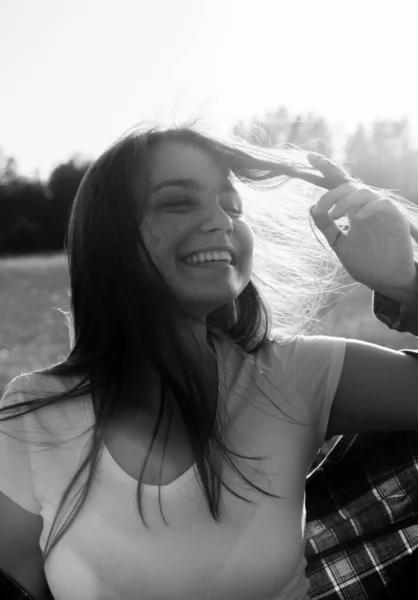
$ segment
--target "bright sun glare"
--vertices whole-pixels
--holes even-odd
[[[3,29],[0,44],[3,67],[2,80],[4,88],[0,118],[1,150],[17,159],[20,171],[31,174],[37,169],[46,177],[53,166],[77,152],[93,158],[123,132],[141,120],[199,118],[219,132],[226,133],[238,119],[259,115],[283,105],[294,115],[313,111],[324,117],[341,137],[353,130],[358,121],[370,122],[377,118],[409,118],[415,135],[418,130],[418,103],[413,58],[418,52],[413,3],[400,1],[395,4],[378,1],[334,2],[330,0],[282,2],[275,0],[259,0],[256,12],[253,4],[235,0],[223,1],[163,0],[147,3],[123,0],[116,7],[94,0],[87,4],[82,0],[68,4],[24,1],[4,3],[0,10]]]

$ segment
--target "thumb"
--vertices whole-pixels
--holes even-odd
[[[307,155],[308,160],[313,167],[318,170],[327,178],[332,181],[334,188],[353,179],[343,168],[330,159],[320,154],[313,152],[309,152]]]
[[[315,213],[316,205],[312,205],[309,210],[310,213],[316,226],[322,233],[330,246],[338,256],[338,251],[346,236],[346,235],[333,219],[330,218],[327,211],[319,214]]]

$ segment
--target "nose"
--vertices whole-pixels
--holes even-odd
[[[231,218],[223,209],[217,201],[205,211],[205,217],[204,221],[202,225],[203,230],[209,232],[219,231],[224,233],[228,233],[232,231],[233,227],[233,222]]]

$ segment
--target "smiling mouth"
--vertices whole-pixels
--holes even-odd
[[[217,265],[216,264],[230,265],[233,266],[234,258],[230,252],[226,251],[211,251],[209,252],[202,252],[191,254],[179,260],[184,263],[190,266]]]
[[[184,260],[183,263],[186,266],[197,269],[201,269],[214,270],[214,269],[227,270],[233,269],[233,266],[229,263],[225,261],[211,261],[199,263],[184,263]]]

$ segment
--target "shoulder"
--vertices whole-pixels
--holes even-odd
[[[43,392],[47,393],[64,389],[63,381],[60,378],[40,372],[35,371],[31,372],[23,373],[13,378],[6,386],[5,391],[5,395],[16,394],[29,394],[32,392]]]
[[[69,382],[63,378],[37,371],[20,374],[12,379],[6,386],[0,401],[0,408],[19,404],[23,402],[35,401],[39,399],[44,399],[57,394],[61,394],[67,390],[69,386]]]
[[[33,372],[24,374],[14,378],[7,387],[0,404],[0,422],[4,414],[6,418],[10,415],[18,418],[4,422],[13,428],[22,425],[24,430],[31,432],[35,441],[40,435],[44,441],[54,442],[63,440],[63,432],[74,432],[77,436],[86,433],[89,429],[91,422],[86,411],[88,410],[85,395],[74,397],[66,397],[65,393],[75,386],[76,380],[72,378],[62,378],[40,372]]]
[[[246,356],[228,344],[219,344],[218,349],[220,353],[218,357],[236,376],[244,371],[250,371],[254,374],[260,371],[269,372],[278,376],[288,376],[302,377],[310,375],[316,371],[335,368],[340,369],[344,360],[347,342],[345,338],[321,335],[298,335],[290,337],[284,337],[274,329],[266,342],[255,352]]]
[[[269,369],[272,381],[294,398],[299,398],[312,414],[317,414],[329,406],[336,392],[344,365],[347,339],[343,338],[318,335],[300,335],[285,340],[277,335],[273,335],[260,357]]]
[[[321,335],[298,335],[291,338],[283,338],[280,334],[273,332],[268,342],[263,350],[260,354],[260,358],[268,359],[269,363],[276,363],[286,372],[302,372],[306,369],[311,371],[319,367],[337,365],[343,362],[347,343],[345,338]]]

